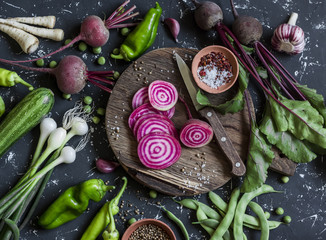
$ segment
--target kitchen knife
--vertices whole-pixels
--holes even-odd
[[[232,165],[231,173],[236,176],[242,176],[246,173],[246,168],[238,153],[234,147],[232,142],[227,135],[223,126],[215,112],[213,108],[209,107],[204,107],[197,102],[196,96],[199,89],[194,80],[191,72],[189,68],[181,57],[176,53],[173,55],[175,55],[178,67],[187,89],[190,96],[193,104],[197,112],[204,118],[209,122],[213,129],[216,140],[229,161]]]

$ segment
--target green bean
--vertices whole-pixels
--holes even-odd
[[[235,210],[237,206],[238,200],[240,196],[240,188],[235,188],[232,193],[231,196],[226,214],[223,219],[220,223],[219,225],[212,236],[211,240],[216,239],[222,239],[223,236],[230,226],[234,218]]]
[[[100,47],[93,47],[92,49],[94,54],[100,54],[102,52],[102,48]]]
[[[105,109],[100,107],[101,108],[98,108],[96,112],[97,112],[98,115],[103,116],[105,115]]]
[[[189,240],[189,236],[188,232],[186,228],[180,219],[177,218],[172,212],[168,211],[165,207],[161,206],[162,208],[166,213],[169,219],[176,223],[178,227],[179,227],[182,232],[185,239],[188,240]]]
[[[198,206],[194,201],[193,199],[184,199],[180,201],[173,200],[182,206],[192,210],[197,210]]]
[[[64,43],[64,45],[65,45],[69,44],[72,40],[73,39],[66,39]]]
[[[68,99],[67,100],[71,98],[71,94],[69,94],[63,93],[62,96],[64,99]]]
[[[83,107],[83,111],[86,113],[91,113],[92,111],[92,107],[90,105],[86,105]]]
[[[213,229],[215,229],[219,226],[220,222],[218,220],[214,219],[209,219],[209,218],[198,222],[194,222],[191,224],[202,224]],[[223,239],[226,240],[231,240],[232,238],[231,239],[231,234],[229,230],[227,230],[223,236]],[[213,239],[212,237],[211,239]]]
[[[243,194],[243,195],[238,203],[236,210],[234,221],[234,228],[233,226],[235,240],[242,240],[243,238],[243,224],[245,212],[246,208],[251,200],[257,196],[258,196],[262,194],[272,192],[276,192],[271,186],[267,185],[262,185],[261,187],[252,192]]]
[[[207,205],[196,200],[193,201],[197,204],[197,206],[201,208],[204,213],[210,218],[217,219],[215,220],[221,221],[222,219],[222,218],[218,212],[217,212],[212,208]]]
[[[7,218],[5,219],[4,220],[4,221],[11,229],[14,235],[14,239],[17,240],[19,240],[20,233],[19,229],[17,225],[13,220]]]
[[[266,216],[265,215],[263,210],[260,205],[254,202],[250,202],[248,205],[258,217],[260,221],[261,229],[261,240],[268,240],[269,238],[269,228]]]
[[[264,212],[264,213],[266,217],[266,219],[269,219],[270,217],[270,212],[266,212],[268,211]]]
[[[207,215],[205,213],[202,209],[201,206],[198,205],[198,207],[196,213],[197,219],[199,222],[203,220],[207,219]],[[204,229],[210,236],[214,233],[214,229],[207,226],[203,224],[200,224],[203,229],[204,227]]]
[[[117,48],[114,48],[113,50],[113,54],[118,55],[120,52],[121,51]]]
[[[123,36],[127,36],[128,35],[130,31],[129,28],[125,27],[121,29],[121,35]]]

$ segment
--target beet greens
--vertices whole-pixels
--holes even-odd
[[[259,40],[261,36],[261,25],[257,19],[246,16],[242,17],[238,15],[232,0],[230,0],[234,16],[236,20],[233,25],[234,32],[224,25],[221,20],[216,23],[215,28],[218,32],[223,44],[229,48],[238,58],[240,63],[246,70],[241,67],[239,77],[243,76],[249,73],[263,89],[266,97],[266,105],[263,120],[258,128],[254,122],[251,127],[252,135],[247,164],[247,172],[242,191],[251,191],[256,189],[265,182],[267,175],[267,170],[271,162],[267,149],[271,149],[270,144],[276,145],[288,158],[296,162],[309,162],[317,156],[311,151],[326,149],[326,128],[324,128],[326,120],[325,116],[326,110],[323,97],[307,87],[299,84],[294,78],[268,50]],[[233,99],[223,107],[223,110],[232,110],[236,109],[234,104],[240,103],[239,99]],[[196,99],[200,101],[206,105],[210,105],[206,98],[199,92]],[[254,55],[258,57],[259,65],[254,58],[252,52],[248,53],[248,47],[242,45],[241,43],[252,45]],[[250,39],[243,39],[243,33],[254,37]],[[200,8],[207,8],[207,2],[203,2]],[[206,14],[202,14],[201,18],[205,18],[208,11],[199,11]],[[245,93],[244,89],[240,89],[237,97],[242,96],[241,91]],[[259,67],[260,63],[264,68]],[[268,141],[264,141],[265,136]],[[215,4],[210,2],[210,5]]]

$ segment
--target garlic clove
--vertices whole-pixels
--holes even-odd
[[[305,43],[304,36],[304,32],[300,27],[295,25],[298,17],[298,13],[292,13],[288,22],[289,23],[282,24],[275,29],[272,39],[272,47],[276,50],[280,52],[285,52],[292,55],[300,53],[304,50]]]

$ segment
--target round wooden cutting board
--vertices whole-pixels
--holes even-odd
[[[144,55],[131,64],[121,75],[114,88],[109,100],[106,111],[106,128],[109,141],[112,148],[117,158],[123,167],[131,176],[142,184],[165,194],[177,196],[193,195],[207,192],[215,189],[227,183],[231,178],[230,169],[230,165],[214,140],[208,145],[198,149],[191,149],[183,146],[181,157],[174,165],[162,170],[156,170],[150,169],[142,165],[137,156],[137,142],[128,126],[128,118],[132,111],[131,105],[132,97],[137,90],[155,80],[164,80],[173,83],[184,98],[188,104],[194,117],[198,117],[193,107],[189,96],[178,69],[176,62],[173,57],[173,53],[176,52],[182,57],[189,66],[191,66],[191,61],[197,50],[192,49],[170,48],[165,48],[152,51]],[[249,139],[249,121],[246,109],[236,114],[218,115],[241,158],[244,160],[247,154]],[[177,103],[175,115],[171,118],[178,130],[180,129],[187,119],[185,108],[181,103]],[[213,104],[222,103],[231,98],[236,87],[224,93],[216,95],[206,94]]]

